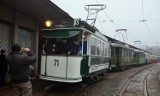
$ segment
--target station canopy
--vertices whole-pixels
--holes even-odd
[[[53,20],[54,23],[58,23],[62,21],[71,22],[73,22],[73,18],[67,13],[61,9],[59,7],[49,0],[0,0],[0,4],[1,4],[16,11],[17,12],[23,13],[28,15],[41,21],[41,22],[45,22],[45,20],[49,19]]]

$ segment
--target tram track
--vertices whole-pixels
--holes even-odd
[[[148,96],[147,83],[147,76],[152,72],[150,72],[145,76],[144,81],[144,96]]]
[[[159,78],[160,70],[160,66],[158,66],[155,68],[156,69],[152,71],[150,75],[149,73],[149,76],[147,78],[147,84],[148,82],[147,87],[148,96],[160,96],[160,82]]]
[[[45,96],[49,96],[47,95],[50,94],[57,96],[134,96],[152,96],[149,94],[153,94],[150,92],[148,92],[148,90],[150,91],[152,87],[152,85],[150,88],[150,84],[148,87],[148,82],[151,84],[150,82],[152,81],[152,76],[147,76],[149,75],[156,74],[157,80],[159,80],[157,76],[160,76],[160,74],[159,70],[155,71],[155,72],[151,70],[154,70],[159,69],[160,66],[158,67],[154,65],[148,65],[145,67],[137,69],[133,69],[132,71],[125,71],[121,73],[117,72],[113,73],[111,77],[106,77],[103,79],[98,80],[88,84],[83,85],[85,86],[79,86],[81,85],[80,83],[66,84],[67,83],[62,84],[62,85],[58,83],[59,84],[48,84],[51,86],[48,86],[45,88],[44,89],[45,94],[48,94]],[[135,81],[135,80],[140,77],[143,77],[143,91],[141,94],[143,95],[135,95],[134,93],[130,95],[129,94],[125,94],[123,93],[127,91],[126,90],[127,86],[131,83],[129,82]],[[118,82],[120,78],[124,78],[122,80],[122,82]],[[134,84],[137,86],[142,85],[140,84]],[[160,95],[153,95],[156,96],[160,96]],[[134,85],[133,82],[132,85]],[[119,88],[117,87],[118,85],[119,87]],[[122,88],[123,90],[123,91],[121,90]],[[140,73],[141,75],[138,74]],[[160,83],[158,83],[159,84],[160,86]],[[108,86],[110,87],[105,87]],[[149,90],[148,88],[149,86]],[[121,77],[118,77],[119,76]],[[148,78],[149,77],[151,78]],[[154,78],[155,80],[155,77]],[[141,79],[142,81],[142,78]]]
[[[159,82],[160,85],[160,72],[159,70],[157,77],[157,78]]]
[[[95,80],[91,82],[88,84],[83,84],[85,85],[82,84],[81,88],[76,91],[71,95],[69,96],[76,96],[76,94],[77,94],[83,90],[87,87],[92,86],[90,85],[94,84],[99,81],[103,79],[104,78],[100,78],[100,79]],[[86,94],[81,95],[84,96],[86,96]],[[105,76],[105,75],[104,74],[104,76]]]
[[[132,78],[139,73],[145,70],[149,70],[150,67],[155,67],[153,66],[149,66],[145,68],[141,70],[140,70],[129,77],[127,83],[125,84],[125,88],[124,86],[120,94],[118,95],[120,96],[124,96],[123,93],[125,90],[125,89],[129,83],[133,80]],[[152,69],[150,69],[150,72],[145,76],[144,83],[144,90],[145,88],[143,95],[145,92],[145,95],[143,96],[148,96],[147,85],[147,77],[150,73]],[[76,96],[76,94],[77,94],[83,90],[90,85],[92,84],[90,84],[86,86],[81,88],[75,92],[71,95],[69,96]],[[81,94],[81,96],[88,96],[85,94]],[[127,96],[126,94],[125,96]],[[99,81],[99,80],[98,79],[98,81]],[[94,81],[94,83],[95,83],[95,82]]]
[[[146,71],[150,71],[146,74],[144,75],[146,76],[144,76],[142,84],[143,84],[143,95],[142,94],[142,93],[140,94],[143,96],[150,96],[148,95],[147,82],[147,76],[152,72],[152,68],[153,70],[156,69],[154,66],[150,67],[151,66],[147,67],[135,73],[131,76],[128,78],[128,80],[120,92],[119,96],[127,96],[123,94],[134,94],[132,93],[128,93],[130,92],[127,93],[127,89],[128,87],[132,85],[133,82],[134,84],[137,78],[135,77],[141,73],[145,72]],[[137,89],[133,89],[131,90],[135,90]],[[140,87],[139,89],[141,89]]]

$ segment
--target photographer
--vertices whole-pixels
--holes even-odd
[[[11,49],[13,51],[8,55],[7,60],[9,67],[9,73],[10,73],[13,84],[13,88],[15,92],[15,96],[32,96],[32,85],[29,79],[29,66],[36,62],[36,60],[35,56],[31,53],[29,48],[21,48],[18,44],[14,44]],[[27,55],[25,54],[20,53],[23,52],[27,53]]]
[[[29,77],[31,81],[34,79],[36,75],[35,74],[35,70],[33,66],[34,65],[29,65]],[[22,53],[20,54],[27,55],[28,55],[26,51],[25,52],[26,48],[22,47],[20,52]]]

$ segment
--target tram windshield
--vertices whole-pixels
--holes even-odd
[[[71,30],[61,29],[59,30],[43,30],[43,35],[46,39],[45,44],[43,44],[43,54],[61,55],[79,55],[86,54],[87,47],[87,43],[83,35],[83,34],[84,33],[79,30]]]

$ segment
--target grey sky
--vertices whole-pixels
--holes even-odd
[[[87,11],[84,8],[85,5],[92,4],[97,4],[97,3],[106,5],[106,9],[104,11],[100,11],[98,14],[98,17],[95,26],[104,34],[113,38],[123,41],[122,36],[120,35],[116,35],[119,34],[115,31],[118,29],[127,29],[127,31],[126,32],[120,31],[123,35],[128,37],[128,40],[124,38],[127,43],[134,45],[134,41],[140,40],[142,45],[147,45],[151,46],[160,45],[160,11],[159,13],[160,5],[160,0],[78,0],[50,0],[54,3],[69,14],[71,17],[76,18],[81,18],[82,20],[86,20],[87,15]],[[144,23],[139,21],[144,19],[148,20]],[[113,22],[110,22],[110,20],[113,20]]]

